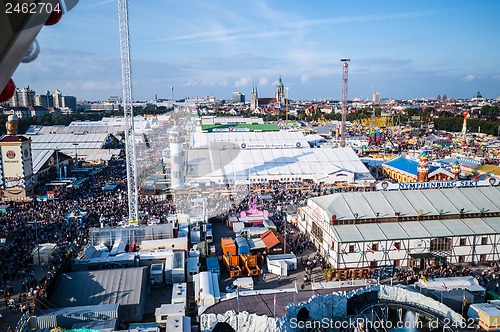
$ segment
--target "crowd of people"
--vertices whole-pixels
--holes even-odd
[[[485,288],[489,288],[489,283],[497,279],[500,266],[498,262],[493,262],[488,268],[474,269],[467,267],[459,266],[448,263],[443,263],[437,262],[433,265],[429,265],[424,269],[401,269],[397,271],[394,278],[399,282],[408,285],[412,284],[422,279],[424,282],[438,278],[462,277],[473,276],[477,279],[479,284]]]

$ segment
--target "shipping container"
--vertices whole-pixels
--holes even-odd
[[[187,281],[190,282],[194,282],[193,277],[199,273],[199,269],[200,265],[199,260],[199,256],[191,256],[193,257],[188,257],[186,261],[186,267]]]
[[[237,255],[236,246],[233,239],[231,238],[222,238],[221,241],[221,245],[223,254],[226,255]]]
[[[208,257],[210,258],[206,258],[207,271],[209,271],[216,274],[220,279],[220,266],[218,258],[214,257]]]
[[[239,265],[239,256],[237,255],[223,255],[223,261],[229,274],[231,278],[239,277],[242,276],[242,271]]]
[[[237,253],[238,255],[243,254],[249,254],[249,246],[246,239],[243,237],[236,237],[235,240],[235,242],[237,246]]]
[[[256,276],[260,275],[260,270],[257,263],[257,255],[243,254],[239,255],[240,259],[240,266],[242,266],[248,276]]]

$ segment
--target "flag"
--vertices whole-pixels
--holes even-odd
[[[341,249],[342,254],[344,255],[348,255],[348,254],[345,247],[343,246]]]
[[[375,253],[374,250],[372,250],[368,245],[367,247],[367,251],[373,254]]]
[[[357,247],[359,246],[355,245],[354,250],[355,253],[359,253],[362,251]]]
[[[396,249],[399,253],[400,249],[394,244],[396,243],[393,243],[392,246],[392,248]]]
[[[386,252],[386,249],[384,245],[382,243],[381,246],[381,250],[384,252]]]
[[[447,291],[449,291],[449,289],[445,283],[443,281],[442,284],[442,288]]]
[[[426,277],[427,276],[422,276],[422,279],[424,283],[427,283],[428,281]]]

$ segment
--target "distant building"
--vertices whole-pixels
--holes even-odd
[[[253,112],[259,107],[258,98],[257,86],[256,88],[255,84],[252,88],[251,98],[250,103],[250,110]]]
[[[14,107],[10,107],[3,111],[5,112],[2,113],[9,115],[14,115],[18,117],[19,118],[26,118],[31,117],[31,110],[27,107],[21,107],[18,106]]]
[[[34,102],[34,106],[40,106],[46,108],[54,107],[54,101],[53,97],[50,93],[50,91],[46,91],[46,93],[41,95],[35,95]]]
[[[280,75],[279,80],[276,85],[275,92],[275,98],[279,108],[283,107],[285,105],[285,101],[284,86],[282,82],[281,76]]]
[[[418,161],[400,157],[395,158],[383,164],[382,169],[385,175],[398,182],[416,182],[441,181],[458,180],[461,169],[460,165],[457,161],[451,166],[451,170],[438,166],[429,165],[428,155],[424,151],[420,156]]]
[[[121,102],[121,98],[118,96],[112,96],[108,97],[108,102],[110,103],[119,104]]]
[[[101,102],[103,103],[91,103],[83,104],[79,105],[79,110],[85,112],[112,112],[120,109],[119,105],[117,105],[113,103],[105,102]]]
[[[378,104],[379,104],[381,100],[380,93],[378,92],[374,92],[372,96],[372,99],[373,103]]]
[[[52,94],[53,98],[53,103],[55,108],[59,108],[63,107],[62,104],[62,93],[58,90],[57,89],[53,95]]]
[[[35,91],[31,90],[29,86],[25,87],[27,88],[20,89],[16,89],[16,91],[13,96],[8,102],[10,106],[15,107],[23,107],[34,106],[35,102]]]
[[[233,92],[232,95],[232,102],[235,103],[244,103],[245,101],[245,95],[240,92]]]
[[[76,98],[75,96],[64,96],[60,99],[62,99],[62,107],[60,108],[66,108],[70,110],[72,111],[70,112],[76,112],[77,107]]]
[[[258,109],[265,112],[274,111],[279,112],[279,110],[286,106],[286,102],[285,89],[280,76],[275,88],[275,98],[259,98],[258,95],[256,86],[253,86],[252,91],[250,104],[250,108],[252,112],[256,112]]]

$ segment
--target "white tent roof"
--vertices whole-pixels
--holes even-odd
[[[225,149],[217,144],[217,148],[213,147],[209,149],[192,149],[187,151],[187,181],[195,181],[201,179],[209,179],[216,182],[222,178],[241,180],[245,180],[249,178],[261,178],[295,176],[313,176],[317,174],[324,174],[326,169],[356,174],[360,173],[369,176],[368,170],[351,148],[343,148],[327,150],[321,149],[251,149],[247,150],[233,149]]]
[[[418,216],[420,210],[423,216],[440,216],[442,211],[443,216],[460,214],[462,209],[464,213],[480,213],[482,208],[484,212],[500,212],[500,187],[472,187],[470,188],[457,188],[395,191],[359,192],[339,193],[312,198],[311,201],[324,209],[327,215],[331,216],[335,214],[337,220],[347,220],[354,219],[354,213],[358,214],[357,219],[375,219],[378,212],[379,218],[394,217],[398,211],[401,217],[409,216],[411,217]]]
[[[482,218],[463,220],[457,219],[422,221],[396,222],[375,223],[340,225],[336,225],[332,226],[333,233],[339,242],[346,243],[409,239],[426,238],[467,236],[497,234],[500,229],[500,217],[494,217],[492,218]],[[474,225],[474,228],[468,226]]]

